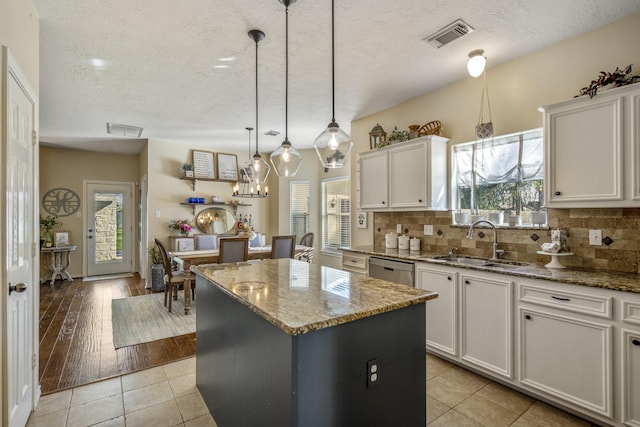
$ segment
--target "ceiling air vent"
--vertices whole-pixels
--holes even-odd
[[[423,39],[437,48],[439,48],[475,30],[461,19],[455,21]]]
[[[107,122],[107,134],[119,136],[124,137],[136,138],[140,138],[144,128],[141,127],[130,125]]]

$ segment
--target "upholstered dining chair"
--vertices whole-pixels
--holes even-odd
[[[184,272],[180,271],[172,271],[172,263],[164,246],[156,237],[153,240],[162,256],[165,273],[164,278],[165,285],[164,298],[164,306],[168,306],[168,311],[171,312],[172,308],[172,300],[177,300],[177,292],[179,287],[184,284],[185,281]],[[195,276],[193,273],[189,273],[189,278],[193,300],[195,300]]]
[[[302,236],[299,244],[307,247],[310,249],[306,249],[302,252],[296,255],[296,259],[304,261],[311,263],[313,258],[314,252],[313,248],[314,236],[314,232],[309,232]]]
[[[194,234],[194,250],[218,250],[218,234]]]
[[[281,236],[273,236],[272,238],[271,259],[282,258],[294,258],[296,242],[295,244],[296,235],[283,235]]]
[[[248,260],[248,238],[246,237],[238,238],[223,238],[219,239],[219,248],[218,263],[242,262]]]

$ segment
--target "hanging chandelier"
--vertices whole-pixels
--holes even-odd
[[[235,197],[248,197],[252,198],[259,197],[266,197],[268,194],[268,190],[265,184],[270,171],[270,166],[260,155],[258,141],[259,137],[258,126],[259,122],[258,105],[258,46],[259,42],[265,38],[265,33],[260,30],[255,29],[248,32],[249,37],[255,42],[256,49],[255,58],[256,65],[255,74],[255,91],[256,143],[256,151],[252,158],[243,169],[242,173],[244,176],[239,183],[234,186],[232,195]],[[249,141],[250,139],[250,131],[248,127],[249,133]]]
[[[247,160],[240,171],[240,179],[234,186],[232,196],[239,198],[265,198],[268,194],[268,187],[261,188],[260,183],[256,181],[256,176],[253,159],[251,155],[251,132],[254,128],[248,127],[246,129],[249,134],[249,151],[248,149],[249,156]]]
[[[297,0],[279,0],[285,7],[286,22],[285,31],[285,120],[285,137],[280,147],[271,153],[270,160],[275,169],[277,176],[291,177],[296,175],[300,167],[302,160],[302,155],[292,145],[288,138],[288,7]]]
[[[349,135],[340,128],[335,119],[335,49],[334,0],[332,0],[332,25],[331,29],[332,45],[331,53],[332,55],[332,118],[327,128],[314,140],[314,145],[320,161],[325,168],[340,168],[347,164],[353,143]]]

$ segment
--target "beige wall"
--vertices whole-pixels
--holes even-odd
[[[139,155],[132,155],[99,153],[86,151],[47,147],[40,147],[40,197],[53,188],[69,188],[79,195],[81,202],[81,208],[74,214],[60,218],[64,225],[60,229],[70,231],[70,242],[79,248],[72,253],[70,272],[74,278],[82,276],[83,256],[85,248],[83,237],[83,216],[85,212],[84,205],[83,180],[95,180],[138,183],[139,177]],[[134,241],[137,241],[137,208],[136,213]],[[40,215],[47,215],[40,205]],[[137,207],[137,184],[134,199]]]
[[[505,134],[535,128],[542,126],[542,116],[537,107],[571,98],[583,87],[596,77],[601,70],[612,71],[617,67],[635,64],[634,73],[640,73],[640,14],[636,14],[586,34],[532,53],[508,63],[492,66],[491,52],[485,52],[488,59],[487,81],[490,94],[493,121],[496,134]],[[369,151],[368,132],[379,122],[389,133],[396,125],[400,130],[412,124],[422,124],[434,120],[441,120],[444,126],[444,135],[450,139],[450,145],[474,140],[474,127],[477,122],[480,103],[481,79],[468,78],[378,113],[353,121],[351,132],[355,145],[354,152]],[[352,244],[358,245],[373,243],[373,225],[361,231],[353,227]],[[356,159],[355,155],[352,159],[352,194],[355,195]],[[373,216],[369,213],[369,224],[373,224]]]
[[[208,203],[214,195],[220,197],[223,201],[228,202],[235,200],[252,205],[238,208],[238,213],[244,215],[252,215],[255,230],[268,233],[270,221],[269,216],[269,203],[272,196],[262,199],[235,199],[231,197],[233,182],[198,181],[195,192],[192,187],[192,181],[181,180],[182,173],[180,169],[183,163],[192,163],[192,149],[214,152],[211,146],[197,146],[163,140],[152,140],[148,141],[148,167],[149,185],[148,193],[149,245],[152,241],[155,236],[168,246],[168,236],[174,233],[168,227],[171,219],[189,219],[195,225],[195,217],[190,206],[181,206],[180,202],[187,202],[188,197],[204,197]],[[236,154],[240,168],[247,157],[247,152],[224,151],[225,153]],[[272,192],[273,185],[269,185],[269,191]],[[196,214],[203,208],[197,207]],[[155,213],[160,213],[158,218]],[[231,207],[226,207],[232,211]]]

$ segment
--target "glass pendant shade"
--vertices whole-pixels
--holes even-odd
[[[325,168],[340,168],[346,165],[353,146],[353,143],[349,135],[343,131],[334,120],[328,126],[315,140],[314,146],[321,162]]]
[[[250,169],[252,174],[251,180],[257,184],[265,184],[271,169],[269,165],[262,157],[257,151],[253,156]]]
[[[282,143],[281,146],[271,153],[270,160],[278,176],[290,177],[296,175],[302,163],[302,156],[291,144],[286,138]]]
[[[469,53],[469,59],[467,63],[467,68],[470,75],[475,78],[479,77],[484,71],[486,64],[486,59],[483,55],[484,51],[480,49],[479,50],[475,50]]]

